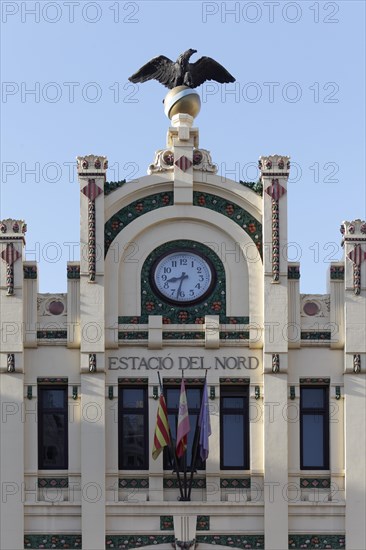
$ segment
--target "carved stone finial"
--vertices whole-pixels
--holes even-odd
[[[340,231],[343,236],[342,243],[350,241],[366,241],[366,220],[357,219],[352,221],[343,221],[340,228]]]
[[[77,157],[77,168],[79,175],[83,175],[90,176],[91,174],[96,175],[105,175],[106,171],[108,167],[108,162],[107,157],[103,156],[97,156],[90,154],[92,155],[80,156]]]
[[[9,218],[0,221],[0,240],[1,236],[6,234],[6,239],[9,240],[9,237],[18,238],[22,238],[24,239],[23,235],[27,232],[27,226],[24,220],[16,220]]]
[[[290,157],[286,156],[276,155],[272,155],[270,156],[261,156],[258,163],[259,170],[260,170],[263,176],[288,176],[290,168]]]

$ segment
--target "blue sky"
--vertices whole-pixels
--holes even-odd
[[[173,59],[190,47],[199,50],[196,56],[209,55],[224,65],[236,78],[236,84],[225,87],[201,85],[202,110],[195,122],[200,129],[200,146],[210,150],[221,174],[234,179],[257,180],[256,164],[259,156],[277,153],[291,156],[293,166],[288,193],[289,224],[290,260],[301,261],[301,293],[326,293],[326,274],[329,262],[341,258],[339,225],[342,221],[365,217],[366,204],[364,163],[365,133],[364,95],[365,91],[365,5],[364,1],[330,2],[139,2],[106,1],[2,2],[2,99],[1,144],[2,168],[0,217],[25,219],[28,225],[26,259],[39,261],[40,292],[66,292],[66,261],[79,258],[71,253],[79,239],[79,187],[73,165],[76,156],[90,153],[106,155],[110,163],[109,180],[143,176],[157,149],[164,147],[168,122],[161,103],[167,91],[156,81],[133,87],[127,78],[151,57],[163,54]]]

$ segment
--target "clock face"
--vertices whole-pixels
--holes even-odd
[[[210,261],[199,254],[195,251],[185,249],[167,253],[159,259],[152,268],[152,281],[154,289],[162,298],[171,303],[189,305],[203,300],[211,291],[215,282],[214,269]]]

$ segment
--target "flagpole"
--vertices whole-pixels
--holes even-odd
[[[194,441],[194,447],[192,450],[192,455],[191,470],[189,483],[188,496],[188,500],[190,500],[191,493],[193,482],[193,478],[194,472],[196,468],[197,454],[200,437],[201,427],[199,424],[199,418],[198,416],[196,427]],[[205,371],[205,382],[206,384],[207,376],[207,368]]]
[[[170,430],[169,421],[168,419],[169,437],[169,443],[168,448],[170,456],[170,464],[174,463],[176,471],[177,478],[179,490],[180,492],[181,500],[184,500],[183,489],[180,476],[179,467],[175,451],[173,447],[173,445]],[[161,380],[160,374],[158,371],[158,377],[161,393],[163,393],[163,386]],[[173,456],[173,461],[172,459]]]

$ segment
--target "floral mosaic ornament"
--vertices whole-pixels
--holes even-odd
[[[262,254],[262,224],[236,203],[230,202],[223,198],[213,194],[194,191],[193,194],[193,204],[196,206],[200,206],[220,213],[231,219],[247,233],[257,248],[260,254]]]
[[[198,544],[203,543],[215,545],[219,545],[239,549],[249,549],[264,550],[264,535],[197,535],[196,540]]]
[[[345,548],[345,535],[322,535],[289,535],[289,549],[331,549],[336,550]]]
[[[134,550],[140,548],[147,546],[162,544],[170,544],[174,542],[174,535],[133,535],[128,534],[124,535],[116,535],[106,536],[106,549]]]
[[[157,193],[137,200],[124,207],[111,217],[105,224],[105,253],[106,255],[113,241],[122,230],[133,221],[139,217],[151,211],[168,206],[173,204],[173,194],[172,190],[167,192]]]
[[[81,535],[51,535],[33,534],[31,535],[26,535],[24,538],[24,548],[27,549],[52,549],[82,549],[82,540]]]

